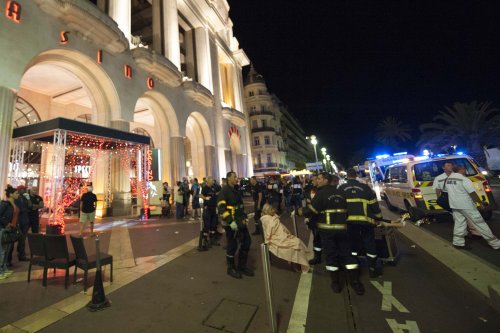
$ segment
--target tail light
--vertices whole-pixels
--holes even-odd
[[[416,199],[421,199],[423,198],[423,194],[421,193],[420,189],[412,189],[412,196]]]
[[[489,185],[488,181],[484,181],[486,182],[483,182],[483,187],[485,192],[492,192],[491,187]]]

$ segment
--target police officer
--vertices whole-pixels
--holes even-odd
[[[374,228],[379,224],[382,217],[381,211],[375,194],[369,186],[356,180],[357,174],[353,168],[347,170],[347,182],[339,186],[339,190],[344,194],[347,202],[348,218],[348,229],[353,250],[353,255],[357,256],[361,248],[364,247],[368,261],[370,277],[374,278],[382,274],[382,268],[377,261],[377,254],[375,241]]]
[[[313,237],[313,249],[314,255],[313,259],[309,260],[309,265],[315,265],[321,263],[322,259],[322,247],[321,238],[316,225],[320,215],[313,215],[309,217],[309,221],[307,224],[312,233]],[[306,207],[310,205],[315,196],[317,189],[317,176],[313,174],[309,182],[305,189]]]
[[[302,202],[303,190],[301,182],[299,177],[297,176],[293,178],[292,186],[292,198],[291,203],[293,208],[296,209],[302,207]]]
[[[203,217],[203,227],[202,234],[203,232],[202,246],[200,250],[207,250],[209,246],[216,245],[220,245],[217,239],[217,214],[216,210],[217,206],[217,188],[214,181],[213,177],[209,176],[206,180],[205,184],[202,189],[201,196],[204,201]]]
[[[259,183],[254,175],[250,179],[251,191],[254,202],[254,210],[255,232],[251,235],[258,235],[262,234],[262,228],[260,222],[261,212],[263,207],[265,203],[265,191],[266,193],[265,185],[260,182]]]
[[[359,295],[363,295],[365,291],[363,286],[359,279],[359,273],[357,261],[351,254],[351,249],[346,220],[347,216],[347,204],[342,192],[330,184],[334,176],[325,172],[317,175],[317,192],[310,204],[303,208],[299,209],[299,215],[303,214],[306,216],[319,216],[316,227],[320,235],[326,256],[326,268],[330,273],[332,281],[331,286],[335,293],[340,293],[343,287],[339,275],[339,270],[344,266],[347,271],[349,283],[355,292]]]
[[[244,206],[241,194],[235,187],[238,183],[238,179],[235,172],[231,171],[227,173],[227,184],[223,186],[219,195],[217,205],[219,215],[223,223],[225,229],[227,242],[226,256],[227,260],[227,274],[235,278],[240,279],[243,274],[249,276],[254,276],[254,272],[247,267],[248,254],[251,243],[251,238],[247,228],[247,216],[244,211]],[[235,255],[238,249],[239,244],[239,248],[238,265],[236,270],[235,261]]]

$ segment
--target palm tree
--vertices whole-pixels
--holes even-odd
[[[411,140],[410,129],[395,117],[390,116],[381,121],[376,128],[376,136],[378,141],[386,145],[395,150],[400,148],[399,144],[403,142]]]
[[[467,152],[471,156],[482,165],[486,165],[486,158],[484,154],[484,147],[491,145],[500,145],[500,116],[498,108],[490,108],[491,103],[487,102],[479,103],[474,101],[468,104],[456,102],[452,108],[445,106],[445,111],[441,111],[433,118],[433,122],[427,123],[420,125],[421,137],[417,145],[423,147],[428,148],[436,152],[448,150],[452,146],[459,146],[465,148]]]

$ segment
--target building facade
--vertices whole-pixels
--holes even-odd
[[[296,168],[296,164],[304,163],[309,160],[310,154],[307,149],[307,142],[305,138],[305,133],[297,121],[288,111],[286,106],[280,101],[278,97],[268,91],[264,78],[251,66],[250,70],[247,75],[244,82],[244,94],[246,107],[249,117],[250,137],[254,171],[255,175],[261,177],[265,175],[287,172]]]
[[[243,95],[242,68],[250,62],[233,35],[228,2],[224,0],[50,0],[0,1],[4,14],[0,19],[0,47],[5,54],[0,60],[0,134],[2,144],[0,150],[0,184],[7,184],[12,148],[9,144],[13,128],[59,117],[83,121],[102,126],[149,136],[153,146],[158,152],[159,178],[173,183],[185,176],[200,177],[211,175],[218,179],[225,176],[226,171],[233,170],[242,176],[252,175],[253,171]],[[130,183],[126,176],[120,174],[120,166],[100,166],[113,168],[113,192],[116,198],[130,193]],[[106,182],[94,175],[94,192],[102,193]]]

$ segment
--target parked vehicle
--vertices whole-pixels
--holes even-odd
[[[443,172],[442,166],[447,161],[451,161],[455,164],[464,166],[466,170],[466,176],[473,182],[475,190],[479,197],[489,209],[481,213],[486,220],[492,218],[492,211],[496,206],[492,191],[487,180],[481,173],[477,164],[470,156],[464,155],[448,155],[433,158],[423,157],[415,158],[407,162],[391,165],[386,170],[381,190],[381,197],[391,210],[399,209],[408,211],[412,220],[416,221],[426,216],[449,213],[437,204],[435,191],[432,186],[434,178]]]

